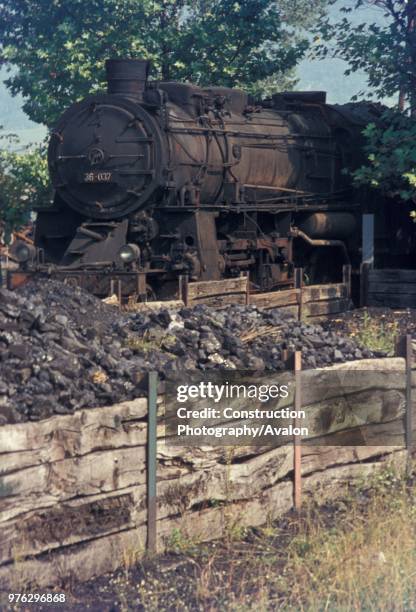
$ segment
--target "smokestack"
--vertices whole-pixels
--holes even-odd
[[[138,59],[111,59],[106,61],[106,73],[108,86],[107,90],[109,94],[116,94],[137,99],[142,99],[147,80],[150,67],[150,61]]]

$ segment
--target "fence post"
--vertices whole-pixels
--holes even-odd
[[[347,292],[347,297],[350,301],[351,297],[351,265],[349,264],[344,264],[342,270],[342,281],[345,286],[346,286]]]
[[[301,464],[302,451],[301,444],[301,436],[295,435],[293,436],[294,450],[294,506],[297,511],[300,511],[302,502],[302,487]],[[301,382],[301,370],[302,366],[301,361],[301,351],[295,351],[294,358],[295,386],[295,410],[298,415],[302,405]],[[294,420],[294,427],[299,427],[299,420],[296,416]]]
[[[396,344],[396,356],[403,357],[405,360],[405,384],[406,388],[405,413],[405,446],[407,450],[407,455],[406,470],[409,474],[411,467],[411,461],[413,446],[413,430],[412,397],[412,362],[413,358],[412,349],[412,339],[410,334],[398,337]]]
[[[368,305],[368,287],[369,271],[374,265],[374,214],[364,214],[362,218],[362,262],[360,268],[360,306],[363,307]]]
[[[122,308],[122,282],[119,278],[118,281],[118,286],[117,284],[118,290],[117,288],[118,304],[119,310],[123,309]]]
[[[406,437],[407,459],[407,472],[409,473],[411,469],[411,462],[413,442],[412,394],[412,338],[410,334],[407,334],[405,344],[406,375]]]
[[[298,307],[298,320],[301,321],[303,314],[303,268],[295,268],[295,287],[298,291],[297,295]]]
[[[248,270],[246,277],[247,278],[246,293],[246,305],[249,305],[250,303],[250,274]]]
[[[183,279],[184,279],[183,275],[179,275],[178,280],[178,299],[183,301],[183,292],[184,294],[183,287]]]
[[[155,553],[157,549],[157,530],[156,526],[157,516],[157,484],[156,480],[157,476],[157,399],[158,377],[157,372],[149,372],[148,377],[148,425],[147,448],[147,546],[147,551],[151,553]]]
[[[370,265],[366,263],[362,263],[360,267],[360,307],[364,307],[368,305],[368,293],[369,277]]]
[[[183,301],[185,306],[188,306],[188,275],[180,275],[179,278],[179,289],[178,291],[179,295],[179,299]]]

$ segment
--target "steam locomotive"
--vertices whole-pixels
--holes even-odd
[[[253,290],[268,291],[292,285],[294,266],[302,266],[309,281],[335,280],[344,263],[359,261],[360,218],[363,208],[344,168],[353,168],[362,162],[362,129],[379,118],[379,107],[369,104],[327,105],[325,92],[279,93],[258,104],[241,90],[222,87],[201,88],[189,83],[148,81],[149,61],[115,58],[106,62],[108,93],[88,96],[65,111],[50,137],[48,164],[55,192],[54,206],[37,211],[34,249],[25,244],[15,246],[15,255],[21,264],[11,283],[18,284],[26,275],[43,272],[104,297],[118,281],[123,295],[136,295],[138,300],[175,295],[180,274],[192,280],[231,278],[248,272]]]

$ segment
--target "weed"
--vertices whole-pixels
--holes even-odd
[[[169,350],[177,340],[172,334],[164,334],[157,337],[153,337],[150,330],[147,330],[143,336],[129,336],[126,341],[126,347],[135,352],[140,353],[145,353],[163,350],[166,354],[170,355]]]
[[[166,548],[176,553],[188,553],[193,551],[196,545],[196,541],[184,534],[181,529],[177,528],[173,528],[169,537],[166,544]]]
[[[116,598],[122,603],[136,601],[139,609],[149,612],[156,610],[202,610],[232,612],[244,612],[277,610],[313,612],[362,610],[366,612],[403,612],[416,609],[416,476],[404,477],[390,465],[381,471],[371,473],[359,486],[349,484],[338,500],[326,501],[306,497],[301,513],[288,513],[277,521],[269,519],[265,527],[242,530],[234,535],[231,521],[221,541],[198,545],[179,529],[172,530],[169,544],[170,552],[160,558],[141,562],[130,570],[128,586],[120,572],[123,596],[116,590]],[[232,507],[232,493],[229,485],[228,505]],[[231,462],[232,452],[227,462]]]
[[[145,337],[129,337],[126,342],[126,346],[133,351],[139,353],[145,353],[152,352],[160,349],[160,343],[156,342]]]
[[[399,329],[398,322],[396,321],[389,322],[374,318],[367,312],[365,312],[363,318],[362,324],[356,334],[356,340],[360,345],[373,351],[381,351],[386,353],[390,356],[393,356],[395,352],[395,344]]]

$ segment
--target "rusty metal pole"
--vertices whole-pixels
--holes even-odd
[[[184,289],[183,285],[184,281],[184,277],[183,275],[179,275],[178,282],[178,299],[183,301]]]
[[[148,419],[147,452],[147,551],[152,554],[156,553],[157,549],[157,399],[158,377],[157,372],[149,372],[148,377]]]
[[[122,306],[122,282],[119,278],[118,283],[118,301],[119,309],[121,312]]]
[[[294,449],[294,506],[297,511],[300,511],[302,502],[302,490],[301,467],[301,458],[302,454],[301,441],[301,436],[297,435],[293,435]],[[302,405],[301,384],[301,351],[296,351],[294,355],[295,388],[295,410],[298,415]],[[295,428],[299,426],[299,420],[296,416],[293,423]]]
[[[179,296],[178,294],[179,299],[183,301],[185,306],[188,306],[188,287],[189,279],[187,274],[183,275],[179,275],[179,286],[178,290]]]
[[[407,334],[405,340],[405,352],[406,374],[406,437],[407,459],[407,472],[410,473],[411,469],[411,465],[413,441],[412,395],[412,339],[410,334]]]
[[[298,307],[298,320],[301,321],[303,314],[303,268],[295,268],[295,287],[298,291],[297,295]]]
[[[249,270],[246,275],[247,280],[246,291],[246,305],[249,305],[250,303],[250,275]]]

